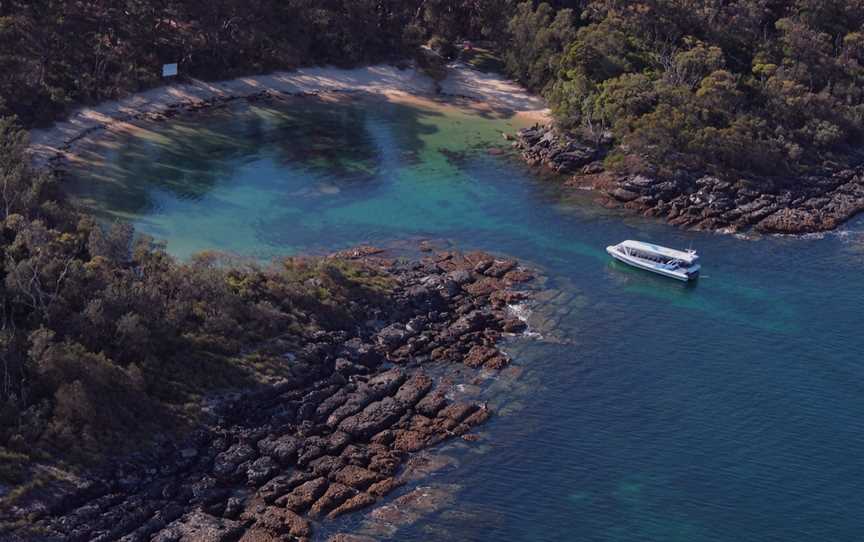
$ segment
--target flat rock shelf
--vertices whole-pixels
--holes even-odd
[[[337,257],[364,261],[398,281],[390,314],[380,315],[378,328],[347,337],[345,333],[322,333],[300,352],[286,353],[286,363],[290,363],[294,377],[219,404],[216,423],[199,428],[188,442],[165,442],[153,456],[135,458],[19,504],[11,513],[28,524],[29,534],[13,534],[11,540],[78,541],[223,541],[306,540],[312,535],[315,525],[369,506],[417,476],[423,464],[412,460],[418,452],[454,437],[472,441],[471,430],[493,415],[486,403],[449,400],[449,390],[460,381],[466,382],[481,371],[499,371],[511,360],[495,346],[503,333],[521,333],[527,326],[506,307],[527,300],[535,274],[512,260],[483,253],[433,252],[416,261],[395,260],[368,246],[339,253]],[[438,369],[456,365],[464,368],[457,371]],[[410,507],[411,493],[400,500]]]

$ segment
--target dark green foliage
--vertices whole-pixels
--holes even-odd
[[[160,84],[162,63],[179,62],[182,77],[216,79],[319,63],[345,65],[414,56],[419,46],[435,35],[451,46],[460,37],[497,38],[503,34],[511,0],[470,1],[430,0],[255,0],[131,0],[53,1],[11,0],[0,3],[0,115],[14,113],[26,126],[52,121],[74,104],[94,102]]]
[[[639,154],[670,168],[685,164],[719,171],[794,172],[827,162],[846,163],[860,142],[864,106],[864,4],[859,0],[738,0],[727,2],[692,0],[583,0],[519,3],[515,0],[416,0],[402,1],[340,0],[184,1],[124,0],[120,2],[37,2],[14,0],[0,3],[0,112],[15,113],[27,126],[55,119],[74,104],[98,101],[161,83],[160,64],[179,60],[182,77],[213,79],[316,63],[345,65],[414,56],[427,43],[443,57],[453,57],[461,37],[498,42],[507,70],[522,83],[548,95],[559,122],[598,141],[613,136],[622,152]],[[428,55],[419,55],[420,66],[441,77],[441,63]]]
[[[573,13],[569,10],[554,11],[548,4],[541,4],[535,11],[529,1],[518,5],[517,12],[510,21],[508,28],[511,41],[505,53],[505,63],[508,70],[522,83],[530,88],[541,89],[545,86],[559,69],[561,53],[575,35]]]
[[[456,57],[457,53],[457,48],[454,42],[441,36],[436,35],[429,40],[428,45],[429,48],[438,54],[443,58],[448,59],[452,59]]]
[[[511,39],[507,53],[508,69],[524,83],[547,93],[559,123],[582,132],[588,140],[613,135],[619,152],[641,155],[653,164],[672,169],[710,169],[721,174],[748,173],[791,173],[826,163],[849,162],[861,140],[864,113],[864,38],[860,30],[864,21],[864,3],[859,0],[740,0],[729,2],[708,2],[693,0],[594,1],[545,4],[521,3],[510,23]],[[573,21],[568,29],[561,18]]]
[[[173,259],[148,237],[136,237],[130,226],[118,223],[108,229],[54,200],[51,178],[31,172],[26,166],[24,134],[9,120],[1,120],[2,142],[0,149],[0,237],[0,358],[0,452],[20,455],[35,450],[62,450],[65,457],[91,457],[108,445],[116,445],[176,418],[170,413],[214,385],[246,385],[258,376],[245,368],[244,354],[274,339],[300,345],[312,331],[323,329],[350,329],[370,311],[388,304],[389,278],[361,265],[337,259],[290,259],[268,267],[230,260],[218,254],[204,253],[183,264]]]

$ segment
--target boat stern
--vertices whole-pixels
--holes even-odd
[[[686,276],[688,280],[694,280],[698,279],[700,273],[701,267],[698,263],[697,265],[692,266],[685,271]]]

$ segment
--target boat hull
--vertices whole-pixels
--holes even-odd
[[[678,280],[683,282],[687,282],[698,278],[700,266],[698,265],[690,268],[686,271],[680,270],[665,269],[660,265],[646,262],[637,258],[631,257],[618,251],[615,246],[609,246],[606,250],[615,259],[633,267]]]

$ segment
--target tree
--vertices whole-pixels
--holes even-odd
[[[566,9],[555,12],[549,4],[541,3],[535,10],[530,2],[524,2],[518,5],[517,11],[508,26],[512,38],[505,56],[505,62],[507,69],[529,88],[538,89],[544,88],[558,69],[561,54],[566,46],[575,37],[574,16],[571,10]]]

